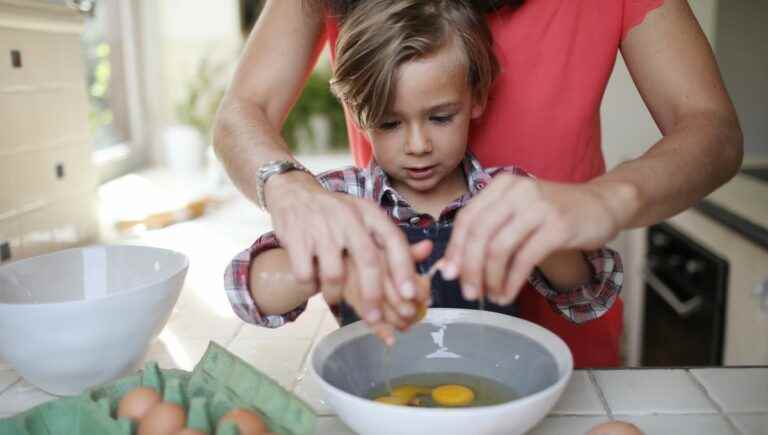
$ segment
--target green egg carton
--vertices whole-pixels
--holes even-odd
[[[172,369],[160,369],[155,362],[147,362],[143,371],[120,379],[112,383],[94,388],[76,397],[63,398],[43,404],[13,417],[0,420],[0,435],[136,435],[137,424],[128,419],[116,418],[117,407],[120,400],[126,393],[139,386],[151,387],[161,393],[163,400],[176,403],[187,409],[187,427],[200,430],[210,435],[238,435],[238,428],[231,422],[217,424],[220,418],[232,409],[243,408],[257,411],[263,418],[271,432],[283,435],[308,435],[314,433],[316,416],[309,406],[286,390],[273,380],[216,343],[211,342],[205,354],[192,372]]]

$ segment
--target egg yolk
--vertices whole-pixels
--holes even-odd
[[[441,385],[433,390],[431,395],[434,402],[440,405],[447,406],[464,406],[468,405],[474,401],[475,395],[471,389],[461,385]]]
[[[407,406],[409,399],[403,397],[393,396],[382,396],[375,399],[376,402],[394,405]]]
[[[404,398],[406,401],[410,401],[413,398],[418,395],[430,395],[432,389],[413,385],[407,385],[396,386],[392,391],[391,396]]]

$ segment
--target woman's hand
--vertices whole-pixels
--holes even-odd
[[[563,184],[539,181],[509,174],[500,174],[458,214],[446,254],[442,260],[441,269],[446,279],[460,278],[464,297],[471,300],[485,293],[494,303],[507,305],[512,302],[535,267],[555,252],[574,249],[585,250],[598,248],[613,238],[622,227],[624,219],[632,214],[632,210],[620,210],[621,191],[625,186],[592,183],[578,184]]]
[[[417,290],[417,296],[411,301],[403,300],[398,294],[389,280],[385,282],[386,299],[382,304],[382,320],[371,325],[374,332],[379,337],[388,345],[394,344],[394,333],[395,329],[402,331],[407,330],[413,323],[417,322],[420,308],[426,305],[431,293],[430,282],[427,277],[418,275],[415,279]],[[346,272],[346,280],[341,293],[324,293],[325,300],[330,304],[336,304],[342,299],[360,315],[362,302],[361,286],[355,263],[348,257],[345,262]],[[432,250],[432,241],[425,240],[410,246],[409,250],[413,263],[421,262],[429,256]],[[379,252],[380,258],[385,265],[383,252]]]
[[[266,202],[271,214],[276,235],[288,252],[294,273],[299,282],[306,284],[316,283],[325,295],[339,295],[347,278],[344,260],[348,255],[355,267],[359,282],[360,300],[355,308],[362,318],[370,324],[375,324],[385,320],[384,303],[400,308],[403,300],[413,300],[417,295],[415,266],[405,236],[380,207],[370,201],[324,190],[312,178],[311,183],[304,179],[310,175],[299,172],[291,172],[269,178],[266,188]],[[408,316],[401,316],[401,322]]]

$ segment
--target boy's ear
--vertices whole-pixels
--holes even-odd
[[[487,98],[478,98],[473,98],[473,103],[471,111],[471,118],[476,119],[480,117],[484,112],[486,104]]]

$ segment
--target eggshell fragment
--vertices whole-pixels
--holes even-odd
[[[592,428],[587,435],[645,435],[636,426],[630,423],[622,421],[614,421],[606,423],[600,424]]]
[[[117,412],[117,417],[123,417],[132,419],[139,422],[150,410],[162,400],[160,394],[152,388],[146,387],[138,387],[127,393],[119,402]]]
[[[219,424],[226,421],[233,421],[238,427],[240,435],[265,435],[268,431],[266,425],[260,416],[250,411],[243,409],[234,409],[226,414],[220,419]]]
[[[144,417],[139,424],[138,435],[174,435],[179,431],[185,428],[186,424],[186,411],[179,405],[172,402],[162,402],[150,410]]]

